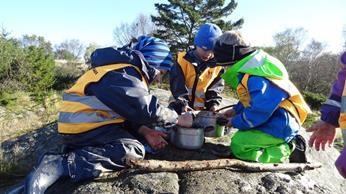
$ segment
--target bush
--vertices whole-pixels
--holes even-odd
[[[1,104],[8,104],[11,98],[7,98],[8,94],[14,93],[17,91],[21,91],[30,92],[35,101],[42,101],[52,86],[54,81],[54,66],[55,66],[52,49],[49,42],[45,42],[44,37],[30,36],[24,36],[23,40],[11,39],[1,36],[0,37],[0,81],[2,84],[0,87]]]
[[[0,106],[6,106],[10,104],[15,100],[17,99],[16,95],[16,91],[20,91],[23,90],[24,86],[19,82],[15,80],[14,80],[6,79],[8,80],[4,80],[0,86]]]
[[[7,106],[9,105],[17,99],[16,96],[11,93],[7,92],[1,92],[0,95],[0,105],[3,106]]]
[[[73,66],[64,65],[62,66],[56,66],[55,71],[55,80],[53,86],[52,86],[54,90],[63,90],[67,89],[72,86],[72,84],[76,81],[80,74]]]
[[[14,79],[15,79],[18,74],[20,64],[22,61],[24,57],[22,50],[19,45],[18,41],[17,41],[13,39],[7,39],[3,37],[0,36],[0,81],[2,84],[5,80]]]
[[[22,112],[24,108],[25,109],[30,108],[33,103],[31,96],[30,98],[30,93],[26,92],[25,92],[22,90],[16,90],[18,91],[14,91],[2,92],[0,95],[0,106],[3,106],[7,108],[5,109],[11,112]],[[5,114],[4,116],[6,117],[9,115]]]
[[[327,97],[322,94],[310,92],[303,92],[304,99],[305,99],[308,104],[309,104],[311,108],[315,110],[319,110],[322,104],[326,101]]]
[[[52,86],[54,90],[64,90],[70,88],[82,74],[84,74],[87,69],[82,69],[82,64],[70,61],[62,62],[57,61],[55,69],[55,80],[53,86]]]
[[[46,94],[52,86],[54,82],[54,71],[55,65],[53,55],[53,53],[46,53],[45,49],[41,47],[30,46],[24,49],[25,53],[25,61],[22,66],[19,77],[19,81],[25,85],[28,92],[31,92],[35,100],[42,101]]]

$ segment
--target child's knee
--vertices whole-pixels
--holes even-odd
[[[122,156],[121,160],[124,165],[126,164],[126,160],[131,159],[144,159],[145,153],[144,145],[137,140],[131,139],[122,139],[121,141],[120,139],[123,149],[123,158]]]

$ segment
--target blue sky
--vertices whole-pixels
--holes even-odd
[[[132,22],[140,13],[149,14],[157,14],[153,3],[160,2],[166,2],[155,0],[98,0],[96,1],[86,0],[0,0],[0,25],[10,32],[13,37],[20,37],[24,34],[34,34],[43,36],[54,44],[59,43],[67,39],[78,39],[85,43],[94,42],[104,46],[113,44],[113,29],[122,22]],[[304,27],[307,31],[309,37],[325,43],[327,45],[327,49],[335,52],[340,51],[344,40],[342,32],[346,29],[346,0],[238,0],[238,7],[228,19],[235,20],[240,18],[244,18],[245,22],[241,30],[244,35],[253,45],[260,46],[268,46],[272,44],[272,37],[275,33],[283,31],[287,28]]]

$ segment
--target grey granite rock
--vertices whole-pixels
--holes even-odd
[[[294,193],[298,194],[303,193],[325,193],[342,194],[346,193],[346,182],[338,173],[334,166],[334,162],[339,152],[333,148],[331,148],[324,152],[319,152],[309,149],[307,153],[309,161],[323,163],[322,168],[317,169],[300,173],[271,172],[255,173],[244,172],[233,169],[223,169],[189,172],[169,173],[165,172],[155,173],[147,173],[131,169],[127,169],[119,172],[112,173],[107,176],[97,180],[79,183],[73,183],[68,180],[61,180],[51,187],[47,193]],[[0,193],[4,191],[8,184],[14,184],[13,177],[17,180],[24,178],[19,175],[25,175],[32,167],[39,155],[49,150],[57,150],[61,149],[60,140],[56,132],[56,122],[52,124],[14,139],[1,142],[0,151],[1,167],[0,178],[3,182],[0,186]],[[199,150],[180,150],[170,145],[163,151],[155,155],[147,155],[147,158],[167,160],[201,160],[216,159],[220,157],[220,152],[224,152],[225,156],[229,155],[229,149],[230,135],[219,138],[207,138],[203,147]],[[153,91],[163,103],[167,104],[168,91],[158,89]],[[223,105],[235,103],[234,99],[226,100]],[[309,136],[303,132],[304,137]]]

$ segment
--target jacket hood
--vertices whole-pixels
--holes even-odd
[[[119,48],[109,47],[96,49],[91,55],[91,64],[92,68],[108,65],[113,64],[130,64],[135,66],[139,68],[142,72],[144,76],[148,79],[149,83],[155,78],[158,73],[158,72],[155,68],[151,67],[145,59],[141,52],[134,50],[127,46],[126,46]]]
[[[221,77],[225,80],[226,83],[232,86],[232,88],[236,88],[239,83],[238,76],[239,73],[243,73],[258,76],[275,79],[288,79],[288,75],[287,71],[282,63],[277,59],[269,55],[262,50],[258,50],[237,62],[233,65],[229,67]]]

